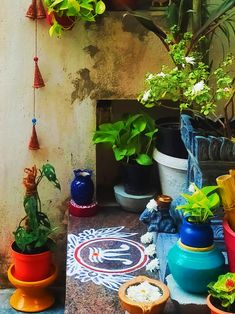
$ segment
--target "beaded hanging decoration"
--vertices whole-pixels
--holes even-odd
[[[25,16],[35,21],[35,55],[33,61],[34,59],[35,67],[34,73],[33,94],[33,105],[32,132],[28,147],[31,150],[37,150],[40,148],[36,130],[36,125],[37,121],[36,116],[36,90],[45,86],[38,64],[38,19],[42,19],[46,18],[46,14],[42,3],[42,0],[32,0],[32,2],[28,9]]]

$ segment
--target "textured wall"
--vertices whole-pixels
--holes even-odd
[[[121,13],[109,14],[102,18],[97,25],[77,25],[72,31],[65,33],[62,39],[50,38],[48,34],[48,27],[45,21],[40,21],[38,29],[39,65],[47,87],[37,91],[37,112],[38,124],[37,129],[41,150],[34,152],[28,151],[27,146],[31,132],[31,120],[33,108],[33,96],[32,83],[34,67],[32,59],[34,55],[34,22],[24,17],[31,0],[16,1],[2,0],[0,14],[0,117],[0,145],[1,149],[0,180],[0,286],[7,286],[6,271],[10,261],[10,244],[13,239],[12,233],[20,219],[24,215],[22,201],[24,190],[22,184],[23,168],[35,164],[39,166],[48,161],[54,165],[62,186],[61,193],[44,183],[40,187],[40,193],[44,208],[52,220],[53,224],[60,227],[57,236],[59,248],[57,255],[57,260],[62,270],[64,264],[67,214],[66,209],[66,201],[69,197],[69,183],[72,178],[72,169],[82,167],[95,168],[95,148],[91,142],[91,136],[96,124],[96,99],[135,99],[142,84],[145,72],[158,69],[165,58],[162,47],[153,35],[146,33],[144,29],[128,19],[123,22]]]

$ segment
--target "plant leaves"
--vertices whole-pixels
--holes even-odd
[[[145,166],[152,165],[153,161],[152,163],[152,158],[150,157],[146,154],[141,154],[137,156],[136,160],[138,164]]]

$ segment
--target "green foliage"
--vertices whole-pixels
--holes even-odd
[[[153,140],[154,134],[158,131],[155,127],[155,121],[149,116],[145,114],[138,114],[134,115],[129,115],[128,117],[113,123],[109,123],[101,124],[98,129],[95,133],[93,137],[93,144],[106,143],[112,148],[116,161],[126,160],[126,162],[134,161],[141,165],[147,166],[152,164],[152,156]]]
[[[105,3],[101,0],[44,0],[44,4],[47,9],[49,14],[51,13],[55,13],[59,16],[66,16],[71,17],[76,19],[74,20],[80,20],[90,22],[94,22],[97,15],[103,14],[105,10]],[[63,30],[65,30],[62,25],[59,24],[57,20],[53,17],[53,24],[49,31],[50,36],[56,35],[61,36]]]
[[[46,246],[51,249],[54,245],[53,241],[48,237],[57,229],[52,227],[48,218],[46,214],[41,211],[41,203],[37,189],[38,186],[42,179],[45,178],[50,182],[57,188],[60,189],[60,185],[58,180],[56,176],[55,170],[53,166],[49,164],[44,164],[41,169],[42,170],[38,169],[39,173],[40,173],[38,177],[35,177],[35,183],[36,191],[30,195],[25,195],[23,203],[26,215],[20,222],[14,234],[17,247],[24,253],[31,253],[35,251],[35,249]]]
[[[213,217],[213,210],[217,208],[220,204],[220,199],[219,195],[216,191],[218,188],[218,186],[207,186],[200,189],[194,184],[194,188],[195,192],[191,195],[187,194],[181,194],[187,202],[184,204],[176,207],[177,210],[182,210],[184,217],[188,217],[188,221],[196,223],[201,223],[206,222],[209,218]]]
[[[234,304],[235,300],[235,273],[228,272],[228,273],[219,276],[217,281],[209,283],[208,288],[210,294],[216,299],[220,300],[222,307],[226,309],[226,311],[230,312],[230,307]]]
[[[226,107],[229,101],[231,101],[235,93],[234,78],[229,74],[229,70],[234,61],[234,57],[230,55],[214,71],[210,71],[209,66],[204,63],[201,54],[195,51],[188,54],[188,48],[190,45],[193,35],[192,33],[185,33],[182,40],[172,45],[172,35],[167,36],[166,41],[169,47],[169,53],[174,63],[174,67],[162,66],[160,73],[148,73],[145,80],[145,90],[139,95],[139,101],[145,106],[149,108],[155,106],[164,106],[162,100],[166,99],[179,103],[179,110],[190,110],[195,114],[204,116],[215,115],[215,111],[217,107],[222,106]]]

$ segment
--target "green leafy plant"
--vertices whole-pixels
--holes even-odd
[[[113,123],[109,123],[101,124],[98,129],[95,133],[93,137],[93,144],[103,143],[107,143],[112,149],[116,160],[119,161],[124,160],[128,163],[131,162],[135,162],[141,165],[147,166],[152,164],[152,158],[153,140],[154,134],[158,131],[155,127],[155,121],[149,116],[145,114],[138,114],[134,115],[130,115],[122,120]]]
[[[228,272],[228,273],[219,276],[217,281],[216,282],[212,282],[208,284],[208,290],[214,299],[219,300],[220,304],[226,311],[230,312],[231,307],[235,302],[235,273]]]
[[[186,201],[186,203],[182,205],[176,207],[177,210],[182,210],[183,214],[190,222],[197,223],[204,223],[210,218],[214,216],[213,210],[217,208],[220,204],[220,199],[219,195],[216,191],[218,188],[218,186],[206,186],[200,189],[194,184],[193,187],[195,191],[194,191],[192,195],[188,194],[181,194]]]
[[[139,95],[139,100],[145,107],[149,108],[155,106],[162,106],[168,109],[176,109],[181,111],[185,110],[190,111],[195,115],[209,116],[217,119],[220,123],[222,127],[224,136],[231,138],[232,134],[230,124],[233,117],[228,113],[229,105],[233,105],[233,100],[235,92],[234,81],[234,77],[228,73],[234,61],[234,57],[230,55],[215,69],[211,71],[208,65],[203,62],[202,54],[197,51],[192,51],[188,53],[193,34],[188,31],[178,43],[173,43],[172,39],[173,35],[167,36],[166,41],[169,47],[169,53],[174,63],[173,67],[162,66],[160,73],[148,73],[145,80],[145,90]],[[224,119],[222,119],[215,113],[218,107],[224,108]],[[171,100],[178,105],[170,107],[165,104],[164,100]],[[174,32],[174,28],[171,30]]]
[[[94,22],[97,15],[103,14],[105,10],[105,3],[101,0],[44,0],[44,4],[48,12],[48,14],[52,14],[53,18],[53,24],[49,30],[50,36],[57,35],[60,37],[62,33],[66,28],[61,25],[53,14],[56,13],[59,17],[66,16],[70,18],[74,19],[74,24],[76,20],[88,21],[89,22]]]
[[[37,169],[34,165],[31,170],[29,167],[24,170],[27,175],[23,180],[24,186],[25,184],[26,192],[23,203],[26,215],[20,222],[19,225],[14,233],[15,238],[15,242],[18,248],[24,253],[31,253],[40,250],[38,249],[46,246],[50,248],[53,246],[53,240],[49,238],[49,235],[55,231],[51,226],[50,222],[46,214],[42,212],[41,207],[41,201],[38,192],[38,186],[44,177],[57,188],[60,189],[60,185],[58,180],[56,176],[55,170],[53,166],[49,164],[44,164],[41,169]],[[39,175],[36,174],[39,172]]]

